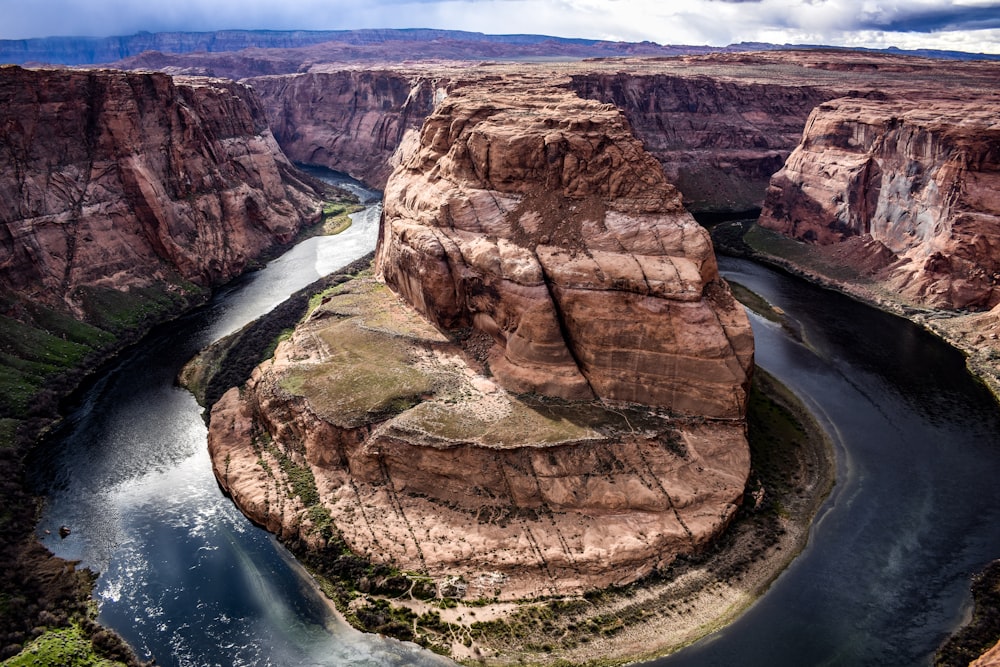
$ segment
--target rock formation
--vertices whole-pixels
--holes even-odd
[[[646,73],[640,68],[632,71],[582,73],[573,76],[571,87],[582,96],[614,104],[626,115],[646,150],[659,160],[670,182],[683,192],[686,205],[693,210],[703,212],[735,212],[759,208],[771,176],[779,169],[799,141],[805,120],[813,108],[833,95],[830,90],[814,84],[777,79],[744,81],[728,77],[709,76],[706,72],[693,76],[682,71],[663,73]]]
[[[503,599],[565,593],[629,582],[702,547],[726,526],[741,499],[750,466],[743,422],[753,343],[747,317],[719,278],[707,235],[686,213],[655,160],[641,149],[618,110],[537,81],[512,77],[463,88],[445,100],[423,126],[419,144],[389,180],[376,266],[396,295],[374,279],[347,282],[332,293],[241,389],[230,390],[212,409],[209,440],[216,476],[246,513],[275,532],[321,549],[334,530],[356,554],[427,574],[458,597]],[[316,490],[294,482],[312,476]]]
[[[772,180],[759,224],[792,237],[819,244],[847,244],[847,261],[873,275],[890,290],[909,302],[937,308],[993,308],[1000,300],[1000,102],[982,98],[974,100],[936,100],[884,102],[841,98],[821,105],[811,114],[800,145]]]
[[[744,315],[720,280],[708,235],[692,221],[656,163],[633,136],[616,107],[582,100],[568,93],[533,90],[537,83],[492,93],[486,103],[477,103],[479,89],[457,91],[425,122],[419,149],[395,174],[386,191],[377,267],[387,283],[438,327],[452,331],[470,326],[495,338],[489,365],[504,388],[574,399],[600,398],[660,406],[679,413],[732,419],[743,414],[751,345]]]
[[[382,188],[395,165],[391,163],[391,158],[408,133],[416,133],[424,119],[444,95],[447,79],[394,70],[340,70],[336,71],[247,79],[264,104],[272,131],[285,153],[292,161],[322,166],[346,173],[375,187]]]
[[[979,658],[970,664],[970,667],[1000,667],[1000,642],[988,650]]]
[[[67,309],[85,319],[92,300],[109,290],[124,292],[156,285],[182,290],[185,283],[206,286],[233,278],[268,247],[291,240],[303,223],[319,214],[318,192],[298,178],[274,141],[259,103],[246,87],[225,80],[173,79],[165,75],[108,71],[28,70],[11,66],[0,68],[0,158],[5,166],[0,176],[0,282],[9,295]]]

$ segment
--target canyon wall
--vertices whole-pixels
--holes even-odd
[[[747,317],[719,276],[707,234],[681,206],[680,197],[614,107],[578,97],[541,79],[507,76],[454,90],[423,125],[419,140],[389,180],[376,262],[384,283],[368,277],[345,283],[323,297],[320,304],[243,387],[230,390],[212,409],[209,440],[216,477],[246,514],[289,540],[305,542],[336,560],[339,540],[373,561],[429,575],[439,595],[503,600],[570,593],[633,581],[683,555],[698,552],[729,523],[742,498],[750,466],[744,418],[754,345]],[[307,470],[316,490],[298,485]]]
[[[936,308],[991,308],[1000,303],[1000,127],[1000,103],[986,99],[962,101],[957,99],[882,102],[839,98],[819,106],[810,117],[800,145],[770,183],[760,225],[789,236],[821,245],[839,244],[845,250],[844,261],[864,271],[908,302]]]
[[[830,90],[802,81],[783,82],[775,76],[769,81],[739,80],[729,77],[727,72],[690,75],[682,73],[645,73],[640,72],[584,73],[572,76],[571,88],[583,97],[611,103],[623,111],[645,148],[660,161],[669,181],[683,193],[686,206],[697,212],[749,211],[760,207],[769,179],[781,166],[799,141],[805,121],[813,107],[835,95]]]
[[[292,239],[304,222],[319,216],[319,193],[299,178],[276,144],[261,106],[246,87],[226,80],[174,79],[165,75],[98,71],[34,70],[6,67],[0,69],[0,205],[0,282],[5,290],[32,300],[67,308],[79,317],[86,317],[87,295],[106,288],[123,292],[152,285],[214,285],[240,274],[265,249]]]
[[[273,133],[287,156],[293,161],[322,166],[349,174],[380,190],[394,167],[391,158],[408,133],[416,133],[424,119],[445,94],[447,78],[387,70],[340,70],[283,76],[253,78],[247,80],[262,101]]]

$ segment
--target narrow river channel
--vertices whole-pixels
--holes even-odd
[[[675,655],[649,664],[673,667],[681,665],[927,665],[938,645],[968,612],[970,575],[1000,553],[1000,409],[965,371],[961,355],[908,323],[756,265],[726,258],[719,260],[726,276],[747,286],[785,311],[799,335],[754,317],[758,363],[799,394],[837,441],[838,483],[814,525],[809,546],[757,604],[732,626]],[[356,216],[352,227],[339,236],[308,240],[262,269],[221,290],[208,307],[157,330],[82,394],[58,433],[48,440],[33,461],[33,477],[48,500],[37,531],[51,550],[101,571],[96,590],[101,621],[119,631],[143,657],[155,657],[158,664],[198,667],[213,665],[429,665],[452,664],[415,646],[355,632],[336,619],[299,566],[271,536],[250,524],[217,488],[206,451],[206,430],[194,398],[173,383],[180,366],[200,348],[273,308],[287,295],[374,248],[379,212],[375,206]],[[63,540],[57,534],[63,524],[73,531]]]
[[[60,557],[76,560],[101,572],[96,590],[101,622],[119,632],[143,658],[178,667],[241,666],[435,665],[454,664],[414,645],[355,631],[337,618],[300,566],[272,536],[251,524],[220,491],[212,473],[206,445],[207,430],[193,396],[173,384],[180,367],[201,348],[271,310],[292,293],[373,250],[377,237],[380,193],[356,189],[370,207],[354,216],[352,227],[336,236],[307,239],[261,270],[245,276],[220,290],[207,307],[160,328],[127,353],[82,395],[58,432],[45,443],[32,462],[32,476],[48,501],[37,529],[45,544]],[[63,524],[73,531],[63,540],[57,534]],[[312,172],[338,182],[336,175]]]

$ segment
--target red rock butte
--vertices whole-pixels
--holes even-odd
[[[456,87],[427,120],[388,182],[375,268],[395,294],[370,278],[335,289],[244,388],[228,392],[212,411],[210,440],[217,477],[250,516],[284,536],[323,545],[304,503],[281,492],[280,457],[311,467],[323,509],[354,552],[444,581],[462,581],[462,596],[509,598],[567,593],[629,582],[701,548],[727,525],[741,500],[750,467],[744,419],[754,346],[747,316],[720,279],[708,235],[682,207],[679,195],[614,106],[592,101],[538,79],[511,76]]]

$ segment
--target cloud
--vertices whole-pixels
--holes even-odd
[[[974,51],[1000,52],[1000,0],[688,0],[683,3],[666,3],[661,0],[336,0],[173,0],[169,3],[127,0],[0,0],[0,38],[20,38],[51,35],[121,35],[141,31],[207,31],[225,29],[333,29],[425,27],[495,33],[529,33],[629,41],[649,40],[665,44],[702,44],[721,45],[745,41],[761,41],[879,47],[896,45],[902,48],[951,48],[943,44],[961,44]]]
[[[1000,3],[989,6],[956,6],[908,10],[904,9],[896,15],[883,23],[877,23],[870,26],[893,32],[928,32],[1000,28]]]

